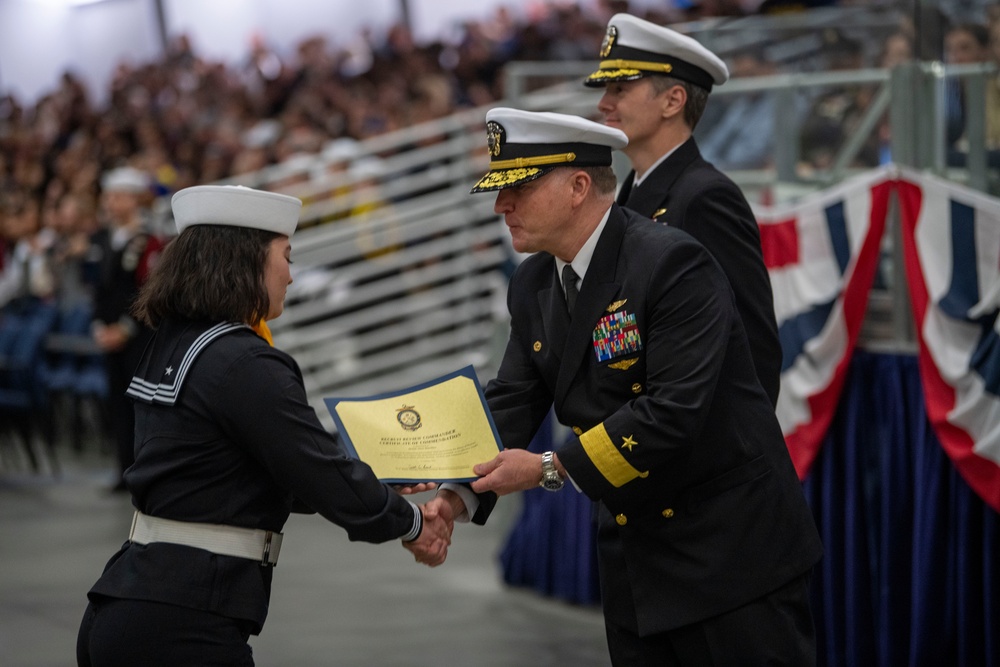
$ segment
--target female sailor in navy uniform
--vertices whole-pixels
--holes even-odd
[[[280,315],[290,275],[290,241],[302,203],[292,197],[235,186],[198,186],[177,192],[172,202],[179,235],[167,248],[136,301],[135,316],[156,330],[127,392],[135,402],[135,462],[124,475],[137,510],[129,537],[92,588],[78,639],[77,658],[80,665],[253,665],[248,636],[260,632],[267,613],[273,569],[280,548],[281,530],[291,511],[314,511],[346,529],[350,539],[378,543],[400,538],[418,561],[434,566],[444,561],[453,523],[450,510],[434,499],[419,508],[379,481],[368,466],[349,457],[337,440],[324,430],[307,401],[299,368],[291,357],[269,345],[253,325]]]

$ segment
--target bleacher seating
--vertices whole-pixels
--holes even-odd
[[[35,451],[35,444],[40,434],[44,438],[53,472],[58,470],[50,427],[51,423],[46,417],[48,398],[45,383],[45,342],[57,319],[58,312],[53,304],[31,299],[25,299],[8,305],[0,315],[0,434],[4,439],[0,445],[20,445],[34,470],[41,470],[41,463]]]
[[[44,373],[44,381],[48,399],[50,429],[54,439],[60,423],[67,424],[75,451],[82,451],[85,432],[84,409],[88,404],[92,407],[99,427],[98,432],[103,434],[108,428],[105,401],[108,396],[108,381],[102,352],[96,346],[90,334],[92,307],[87,303],[81,303],[62,312],[47,337],[46,344],[47,355]]]

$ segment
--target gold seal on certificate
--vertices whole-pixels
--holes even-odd
[[[411,388],[363,398],[325,398],[325,402],[335,422],[341,441],[352,455],[368,464],[381,481],[393,483],[414,483],[476,480],[472,465],[494,458],[501,447],[496,430],[472,366],[460,370]]]

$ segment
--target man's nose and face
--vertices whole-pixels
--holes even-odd
[[[569,196],[572,190],[567,178],[574,170],[566,168],[557,168],[534,180],[498,190],[494,208],[495,212],[503,215],[511,235],[513,248],[520,253],[531,253],[541,251],[554,252],[569,220],[567,213],[570,209]]]

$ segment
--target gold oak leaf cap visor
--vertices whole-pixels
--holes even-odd
[[[599,69],[588,76],[583,83],[590,87],[600,87],[610,82],[636,80],[652,74],[665,75],[691,83],[710,91],[714,85],[724,84],[729,78],[728,69],[722,60],[694,39],[668,28],[620,12],[610,19],[599,55],[600,60]]]
[[[545,112],[531,112],[502,107],[489,110],[486,116],[488,146],[490,158],[490,171],[472,187],[471,193],[494,191],[531,181],[558,167],[610,166],[612,162],[612,151],[626,147],[628,141],[626,135],[619,130],[576,116]]]
[[[180,190],[172,198],[171,203],[178,234],[193,225],[225,225],[265,230],[288,236],[294,233],[302,206],[301,200],[291,196],[239,186],[204,185],[191,187]]]

